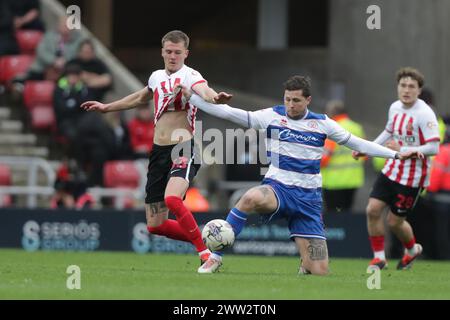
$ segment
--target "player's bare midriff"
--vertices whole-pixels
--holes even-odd
[[[165,112],[156,123],[154,137],[154,143],[158,145],[169,145],[176,144],[180,142],[190,140],[192,137],[192,130],[187,119],[187,111],[183,111],[169,112]]]

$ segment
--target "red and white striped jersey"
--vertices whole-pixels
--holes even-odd
[[[197,84],[201,83],[206,81],[199,72],[185,65],[181,69],[170,75],[168,75],[165,69],[154,71],[149,78],[148,83],[148,89],[153,92],[154,106],[154,120],[155,125],[164,112],[183,111],[187,110],[187,119],[193,131],[194,131],[195,119],[197,108],[184,100],[181,91],[174,95],[173,89],[177,84],[181,84],[191,89]]]
[[[420,146],[432,141],[439,141],[439,137],[438,124],[436,116],[432,109],[422,100],[418,99],[414,105],[410,108],[405,108],[400,100],[395,102],[390,106],[388,122],[385,130],[391,134],[393,139],[401,146]],[[424,160],[416,159],[399,160],[395,159],[391,159],[387,160],[382,171],[389,179],[403,185],[410,187],[426,187],[429,183],[430,160],[427,156]]]

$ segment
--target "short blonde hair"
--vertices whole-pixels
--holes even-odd
[[[164,46],[164,43],[168,41],[175,43],[184,42],[184,45],[186,49],[189,47],[189,37],[183,32],[179,30],[174,30],[167,33],[167,34],[163,36],[162,41],[162,46]]]

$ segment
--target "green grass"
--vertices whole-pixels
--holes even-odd
[[[450,299],[450,263],[420,260],[415,263],[413,269],[406,271],[392,270],[397,261],[391,260],[391,269],[381,271],[381,290],[368,290],[366,284],[369,276],[366,272],[367,263],[366,259],[331,259],[330,265],[331,271],[330,275],[325,277],[309,276],[297,276],[299,259],[294,257],[270,257],[226,256],[224,265],[221,272],[213,275],[201,275],[195,274],[200,260],[194,255],[150,254],[140,255],[133,253],[93,252],[89,253],[67,252],[27,252],[20,250],[0,250],[0,299],[196,299],[335,299]],[[78,265],[81,269],[81,290],[70,290],[66,288],[67,275],[66,270],[69,265]]]

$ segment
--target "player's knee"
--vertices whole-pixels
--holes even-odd
[[[260,191],[254,190],[248,190],[242,197],[240,201],[240,203],[244,210],[249,210],[251,211],[256,209],[261,206],[264,200],[264,198]]]
[[[323,276],[327,275],[329,273],[328,264],[327,262],[323,262],[319,263],[311,263],[303,268],[309,272],[309,274]]]
[[[376,206],[370,203],[369,203],[366,208],[366,213],[368,217],[373,219],[378,218],[381,216],[381,210]]]
[[[396,228],[400,226],[403,222],[403,220],[391,214],[389,214],[387,218],[387,223],[390,228]]]
[[[329,271],[327,267],[320,267],[316,268],[312,270],[311,269],[311,274],[315,275],[324,276],[328,275]]]

